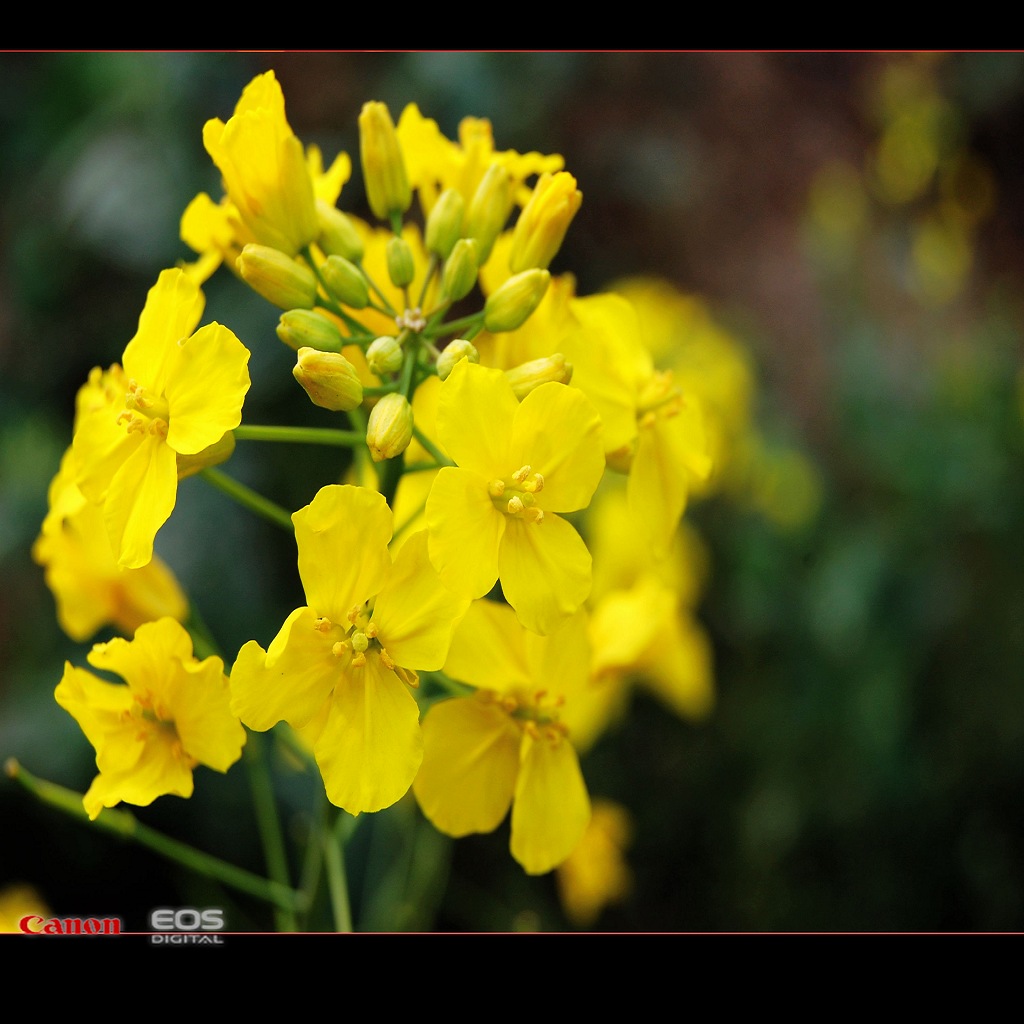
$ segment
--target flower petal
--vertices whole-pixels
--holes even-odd
[[[542,736],[537,739],[524,734],[520,769],[515,791],[512,814],[510,847],[513,856],[528,874],[542,874],[551,870],[566,859],[582,838],[591,814],[589,797],[574,747],[564,739]]]
[[[531,677],[528,673],[524,640],[524,631],[513,610],[507,605],[488,600],[478,600],[471,605],[454,633],[448,658],[444,665],[444,672],[455,679],[473,686],[504,693],[531,687]]]
[[[543,489],[537,496],[539,505],[546,510],[569,512],[584,508],[589,503],[605,469],[604,449],[601,438],[601,421],[596,409],[581,391],[552,381],[534,389],[522,401],[512,425],[511,453],[513,465],[509,473],[526,464],[544,477]]]
[[[330,801],[352,814],[377,811],[393,804],[407,792],[421,763],[423,748],[418,705],[403,682],[382,664],[378,655],[371,653],[363,667],[350,669],[336,687],[325,726],[315,744],[314,751]]]
[[[413,783],[413,790],[424,814],[441,832],[454,837],[493,830],[501,823],[509,809],[519,768],[519,731],[498,704],[475,696],[441,701],[432,707],[423,722],[424,754],[423,763]]]
[[[499,575],[499,546],[506,528],[506,517],[494,507],[482,478],[461,468],[445,467],[438,472],[427,500],[426,517],[428,532],[428,549],[430,560],[445,586],[467,599],[481,597],[491,589]]]
[[[246,740],[246,733],[240,722],[230,710],[231,695],[222,660],[212,655],[201,662],[190,660],[181,666],[174,708],[175,727],[183,748],[189,756],[215,770],[225,772],[238,760]]]
[[[441,668],[447,655],[453,628],[468,606],[468,599],[459,598],[443,585],[429,561],[427,553],[427,533],[420,530],[406,541],[383,588],[376,598],[372,620],[378,631],[378,638],[396,664],[415,670],[436,670]]]
[[[486,481],[493,478],[502,478],[518,469],[519,465],[512,465],[509,450],[510,430],[520,405],[504,372],[461,360],[441,387],[437,413],[437,427],[439,439],[451,457],[461,468],[471,471]]]
[[[332,653],[333,638],[316,630],[317,612],[307,607],[292,611],[266,653],[255,641],[250,641],[241,648],[231,672],[231,711],[253,730],[265,731],[282,719],[299,728],[317,713],[329,697],[343,670],[341,662]]]
[[[299,573],[309,605],[335,622],[344,622],[350,610],[378,593],[391,566],[391,558],[387,548],[392,532],[392,515],[383,495],[367,488],[350,485],[328,485],[319,490],[311,503],[293,514],[298,554]]]
[[[509,517],[499,556],[499,572],[503,593],[526,628],[543,635],[551,633],[581,606],[589,594],[591,586],[591,555],[577,532],[567,521],[554,514],[547,514],[541,522],[529,522]]]
[[[148,291],[145,305],[139,319],[137,332],[125,348],[122,362],[126,376],[137,381],[158,395],[163,394],[169,370],[178,356],[178,343],[192,334],[198,324],[205,306],[205,299],[199,287],[180,267],[161,271],[156,284]]]
[[[179,454],[194,454],[219,440],[224,433],[239,425],[244,397],[251,385],[247,365],[250,353],[230,330],[216,322],[204,326],[180,345],[178,358],[169,371],[165,391],[170,413],[166,442]]]

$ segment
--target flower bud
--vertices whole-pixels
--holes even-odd
[[[476,283],[478,274],[478,265],[476,257],[477,243],[474,239],[461,238],[455,244],[443,268],[441,294],[443,300],[457,301],[467,296]]]
[[[397,372],[402,366],[404,356],[402,348],[397,339],[391,336],[382,336],[375,339],[366,350],[366,358],[370,371],[378,376]]]
[[[498,164],[492,164],[482,178],[470,203],[466,218],[465,237],[476,239],[478,266],[482,266],[489,257],[495,241],[503,229],[511,213],[514,201],[513,182],[506,168]]]
[[[337,255],[355,263],[360,262],[364,254],[364,243],[354,224],[346,214],[322,200],[317,198],[316,209],[320,232],[319,245],[326,255]]]
[[[356,309],[363,309],[369,304],[369,289],[365,276],[358,266],[341,256],[333,255],[327,258],[321,266],[320,271],[324,284],[333,297],[343,304]]]
[[[484,307],[484,325],[489,332],[502,332],[515,330],[525,322],[541,302],[550,282],[550,273],[546,270],[534,268],[519,273],[509,278],[494,292],[488,297]]]
[[[471,363],[479,363],[479,353],[472,343],[464,339],[454,339],[443,349],[438,357],[436,365],[439,378],[443,381],[447,379],[457,363],[463,359],[467,359]]]
[[[241,277],[259,294],[273,304],[283,309],[310,309],[315,305],[317,294],[317,283],[312,271],[281,251],[251,242],[243,248],[236,262],[236,266]]]
[[[176,462],[178,478],[180,480],[197,473],[206,468],[218,465],[226,461],[233,453],[235,446],[235,440],[233,432],[229,430],[225,432],[218,441],[197,453],[188,455],[176,453]]]
[[[383,396],[371,410],[368,420],[366,442],[374,462],[378,462],[400,455],[407,447],[412,437],[413,413],[410,403],[403,395],[393,392]]]
[[[364,104],[359,117],[361,160],[368,203],[377,219],[388,221],[393,213],[402,215],[411,204],[411,192],[403,156],[391,116],[385,104],[373,101]]]
[[[386,257],[389,276],[393,284],[399,288],[406,288],[412,283],[415,273],[415,266],[411,247],[404,239],[397,235],[390,238],[386,247]]]
[[[447,259],[453,247],[461,236],[465,205],[462,195],[455,189],[447,189],[438,198],[427,219],[425,229],[425,243],[427,250],[443,259]]]
[[[295,351],[305,347],[332,352],[340,351],[343,344],[341,332],[333,322],[319,312],[303,309],[293,309],[281,314],[276,331],[279,339]]]
[[[555,174],[545,173],[540,176],[528,202],[520,214],[515,226],[509,260],[509,268],[513,274],[531,268],[546,269],[560,248],[570,223],[581,205],[583,195],[577,188],[576,179],[569,173],[562,171]]]
[[[541,384],[549,382],[568,384],[571,380],[573,369],[572,364],[567,363],[562,353],[556,353],[550,356],[544,357],[524,363],[505,371],[506,376],[510,383],[516,396],[520,400]]]
[[[315,405],[333,411],[349,411],[359,406],[363,396],[361,381],[353,365],[339,352],[325,352],[310,348],[302,348],[298,350],[297,362],[293,369],[293,375]]]

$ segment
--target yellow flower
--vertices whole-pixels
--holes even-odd
[[[115,363],[105,375],[96,367],[80,393],[73,448],[77,484],[88,501],[102,505],[107,533],[120,567],[137,568],[151,561],[155,535],[173,510],[179,475],[196,470],[195,459],[179,471],[178,458],[199,455],[208,449],[211,463],[229,455],[231,447],[217,444],[240,422],[243,399],[250,385],[247,367],[249,352],[228,328],[214,322],[195,331],[205,303],[199,287],[180,269],[164,270],[148,294],[137,332],[123,353],[123,368]]]
[[[607,905],[622,902],[633,889],[633,875],[623,855],[632,838],[632,823],[626,808],[609,800],[594,800],[592,816],[583,838],[564,863],[558,867],[556,876],[560,898],[567,916],[577,927],[586,928],[592,926]]]
[[[266,652],[253,640],[242,646],[231,674],[232,708],[247,726],[263,732],[282,720],[309,733],[330,801],[353,814],[379,810],[396,802],[408,789],[423,757],[418,705],[407,687],[417,685],[416,670],[438,670],[445,661],[452,629],[467,604],[445,590],[430,567],[423,533],[410,537],[393,563],[388,548],[393,519],[382,494],[348,484],[322,487],[310,504],[294,514],[299,573],[308,604],[292,612]]]
[[[294,134],[286,119],[284,96],[272,70],[255,77],[245,88],[232,116],[226,124],[216,117],[207,121],[203,130],[203,144],[222,174],[225,190],[241,221],[255,242],[275,248],[291,256],[315,240],[319,232],[314,189],[302,144]]]
[[[460,122],[458,142],[446,138],[434,120],[424,117],[415,104],[409,104],[402,112],[396,130],[404,155],[410,186],[418,192],[424,215],[429,214],[441,193],[450,187],[460,193],[468,211],[474,197],[489,168],[497,164],[507,172],[511,200],[526,205],[532,191],[524,182],[533,175],[561,171],[565,161],[559,154],[545,155],[535,152],[521,154],[513,150],[499,151],[495,149],[491,122],[486,119],[466,117]]]
[[[584,543],[570,523],[556,513],[569,513],[586,507],[603,473],[604,461],[598,414],[581,393],[557,382],[540,385],[519,403],[504,372],[460,361],[441,387],[437,421],[438,438],[457,466],[439,470],[426,504],[430,559],[445,585],[469,599],[484,596],[499,578],[505,596],[525,626],[536,633],[549,633],[577,610],[591,591],[591,558]]]
[[[200,661],[194,657],[190,636],[176,620],[165,618],[141,625],[132,641],[119,638],[94,646],[87,657],[91,666],[119,674],[128,685],[113,684],[68,663],[55,693],[56,701],[75,718],[95,750],[99,773],[82,800],[89,817],[95,819],[103,807],[112,807],[122,801],[144,807],[165,793],[188,797],[193,793],[193,769],[200,763],[223,773],[240,758],[246,732],[229,710],[229,692],[221,658],[212,656]]]
[[[454,635],[445,673],[478,689],[471,695],[436,702],[423,719],[424,760],[412,787],[425,816],[443,833],[456,837],[495,830],[512,807],[510,848],[513,856],[529,874],[544,874],[566,859],[580,841],[590,817],[590,802],[576,753],[561,713],[575,699],[585,700],[589,654],[585,613],[579,611],[555,634],[544,638],[523,629],[508,606],[485,600],[474,602]]]
[[[572,386],[581,389],[599,409],[604,430],[604,443],[610,467],[628,472],[627,494],[637,529],[641,530],[657,553],[667,551],[685,507],[692,480],[706,479],[710,469],[702,408],[693,394],[679,387],[670,370],[659,371],[643,343],[635,310],[627,300],[611,292],[572,300],[571,309],[579,327],[559,342],[559,348],[574,367]]]
[[[86,501],[73,480],[72,452],[69,448],[63,457],[59,471],[49,487],[49,510],[32,550],[34,560],[44,567],[46,581],[56,600],[58,621],[66,633],[77,642],[89,639],[104,625],[111,624],[130,635],[142,624],[168,615],[180,621],[188,614],[188,602],[171,570],[158,558],[137,569],[119,568],[104,526],[102,508]]]
[[[586,530],[595,563],[594,586],[589,603],[590,615],[592,698],[572,721],[577,750],[585,750],[626,711],[635,684],[653,694],[664,706],[687,722],[706,719],[715,701],[711,642],[693,612],[703,583],[705,554],[698,538],[683,525],[665,556],[657,557],[636,528],[622,486],[600,490],[587,513]]]

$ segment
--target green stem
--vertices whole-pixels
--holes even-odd
[[[441,325],[442,329],[437,333],[437,337],[445,336],[459,333],[464,328],[476,328],[474,335],[478,333],[483,321],[483,312],[481,311],[456,320],[450,321]]]
[[[200,470],[200,476],[213,486],[251,511],[293,534],[293,526],[290,515],[287,511],[236,480],[211,467]]]
[[[450,466],[454,465],[451,459],[447,458],[421,430],[414,425],[413,428],[413,435],[420,444],[436,461],[441,466]]]
[[[347,826],[343,813],[337,815],[333,829],[325,830],[323,836],[323,845],[327,877],[335,926],[337,932],[352,932],[352,924],[344,860],[344,832]]]
[[[54,783],[34,777],[12,758],[5,765],[6,774],[43,802],[103,831],[138,842],[164,857],[200,874],[207,876],[287,911],[292,911],[300,905],[300,895],[291,888],[276,881],[266,879],[196,849],[160,833],[139,822],[131,813],[104,808],[91,823],[84,809],[81,795]]]
[[[236,440],[277,442],[330,445],[346,447],[355,447],[365,443],[365,436],[356,431],[348,431],[332,428],[327,428],[257,425],[241,425],[233,431]]]
[[[290,889],[287,858],[276,807],[270,775],[266,762],[266,745],[263,737],[250,732],[244,750],[257,823],[262,843],[269,876],[275,882]],[[276,927],[279,932],[298,932],[298,923],[292,908],[275,907],[274,913]]]
[[[220,650],[194,602],[190,602],[188,616],[184,624],[192,639],[195,657],[201,660],[211,656],[223,657]]]

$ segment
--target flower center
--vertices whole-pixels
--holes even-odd
[[[533,473],[530,465],[523,465],[507,479],[494,479],[488,483],[488,493],[495,507],[504,514],[531,522],[540,523],[544,517],[543,510],[536,506],[536,494],[544,488],[544,477],[539,473]]]
[[[545,740],[556,745],[569,735],[568,726],[560,720],[560,711],[565,701],[563,695],[552,695],[548,690],[538,690],[532,693],[500,694],[486,689],[479,692],[481,700],[497,703],[520,729],[536,740]]]
[[[669,417],[678,414],[683,402],[681,389],[675,384],[673,370],[656,371],[643,387],[638,398],[637,417],[640,426],[650,426],[658,415]]]
[[[358,669],[366,665],[368,655],[375,653],[382,664],[410,686],[418,687],[418,677],[416,673],[397,665],[379,639],[377,624],[372,621],[373,602],[369,600],[360,606],[354,606],[348,614],[349,627],[334,623],[323,615],[317,619],[314,628],[325,635],[332,634],[341,637],[334,641],[331,647],[332,654],[337,658],[350,657],[350,667]]]
[[[131,708],[123,712],[123,718],[135,721],[139,730],[137,738],[143,742],[149,742],[156,736],[161,736],[170,743],[173,756],[183,761],[192,769],[199,762],[184,751],[175,723],[170,711],[149,694],[136,696]]]
[[[125,420],[128,433],[138,432],[165,438],[167,434],[169,415],[169,405],[165,398],[144,387],[133,379],[129,380],[124,402],[125,407],[118,417],[118,424]]]

